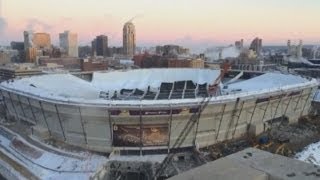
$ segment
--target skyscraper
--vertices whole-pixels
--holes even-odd
[[[25,49],[33,47],[34,48],[36,48],[40,50],[46,49],[50,49],[51,47],[51,41],[50,34],[46,33],[35,33],[31,31],[24,31],[24,45]]]
[[[96,55],[99,56],[108,56],[108,37],[104,35],[99,35],[101,36],[97,36],[95,40]]]
[[[262,55],[261,54],[262,48],[262,39],[261,39],[257,37],[257,38],[254,39],[251,44],[250,47],[251,50],[255,51],[258,56]]]
[[[65,31],[64,33],[60,33],[59,36],[60,43],[60,47],[64,53],[66,53],[67,56],[72,57],[78,57],[78,39],[77,34],[69,32],[70,31]]]
[[[31,31],[24,31],[23,36],[24,34],[24,45],[25,55],[26,61],[31,62],[35,62],[37,57],[38,56],[47,55],[51,50],[51,41],[50,34],[46,33],[35,33]]]
[[[134,24],[130,21],[126,23],[125,24],[123,28],[123,49],[124,55],[131,56],[133,56],[135,52],[136,46],[136,35],[135,28]]]

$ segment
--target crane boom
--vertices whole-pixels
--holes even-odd
[[[226,73],[228,73],[229,70],[231,66],[228,61],[224,63],[223,62],[222,68],[219,75],[215,80],[212,85],[209,85],[209,93],[212,95],[214,95],[217,91],[221,82],[223,79]]]

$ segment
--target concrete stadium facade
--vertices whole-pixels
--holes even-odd
[[[248,133],[253,134],[259,134],[266,130],[271,120],[286,117],[291,122],[296,122],[300,117],[308,114],[314,94],[317,88],[317,83],[314,79],[306,82],[269,91],[249,93],[242,93],[212,97],[198,98],[187,100],[142,100],[128,103],[120,100],[114,100],[106,104],[66,101],[50,98],[45,98],[21,91],[11,89],[0,85],[1,94],[7,114],[18,121],[28,121],[33,127],[33,134],[42,138],[50,137],[77,146],[96,151],[109,153],[114,152],[143,154],[156,151],[169,152],[176,149],[194,147],[203,148],[222,141],[240,137]]]

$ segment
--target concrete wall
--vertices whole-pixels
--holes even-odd
[[[27,121],[34,125],[34,130],[46,130],[51,137],[74,145],[97,151],[106,152],[110,152],[120,150],[146,150],[151,149],[162,150],[167,150],[184,147],[205,147],[221,141],[239,137],[247,133],[259,134],[266,130],[271,119],[279,118],[284,116],[288,118],[290,122],[296,122],[300,116],[307,115],[310,108],[311,103],[316,87],[309,87],[285,92],[282,91],[262,94],[258,96],[248,96],[223,102],[210,101],[210,104],[194,105],[180,104],[176,105],[158,106],[153,106],[111,107],[102,107],[87,105],[64,104],[60,102],[47,101],[30,97],[19,95],[17,93],[1,90],[8,115],[13,117],[19,121]],[[168,143],[162,146],[136,147],[113,147],[113,125],[150,125],[152,124],[167,124],[168,128]],[[129,115],[130,110],[140,111],[155,110],[169,110],[170,113],[158,115]],[[173,113],[174,110],[179,110],[179,113]],[[119,111],[119,113],[111,113],[115,111]],[[35,132],[35,135],[40,133]]]

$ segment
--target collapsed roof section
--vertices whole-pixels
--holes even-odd
[[[168,69],[141,69],[126,71],[116,71],[105,73],[100,73],[98,72],[94,73],[92,83],[94,86],[107,91],[118,91],[122,89],[138,89],[145,90],[149,87],[153,90],[158,90],[162,83],[172,83],[180,81],[191,81],[195,84],[212,84],[217,78],[220,74],[220,70],[201,69],[177,68],[170,68]]]
[[[101,92],[104,92],[108,94],[109,100],[116,93],[121,94],[125,91],[138,94],[139,95],[149,96],[154,95],[153,98],[148,97],[143,99],[156,99],[156,95],[160,93],[171,93],[171,90],[179,90],[191,87],[193,88],[194,93],[197,85],[202,87],[204,85],[212,84],[221,72],[219,70],[199,69],[188,69],[178,68],[176,69],[144,69],[125,71],[115,71],[104,73],[94,72],[92,81],[88,82],[70,74],[55,74],[36,76],[15,80],[11,82],[3,82],[1,85],[12,89],[43,97],[51,97],[56,99],[65,98],[97,99],[101,98]],[[160,95],[161,97],[165,96],[164,94]]]

